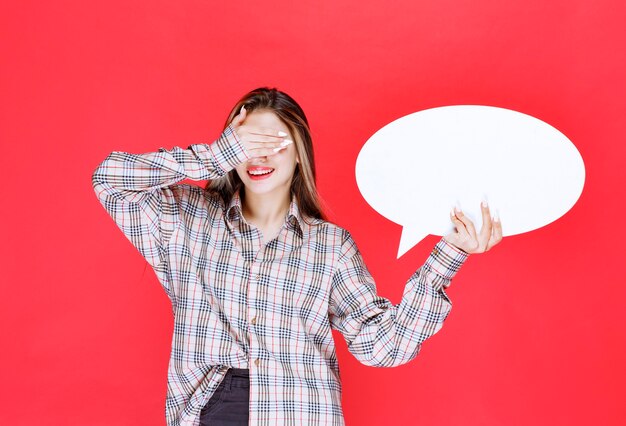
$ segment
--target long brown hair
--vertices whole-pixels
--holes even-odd
[[[301,216],[326,220],[326,216],[321,208],[321,202],[316,185],[316,176],[313,147],[308,121],[302,109],[295,100],[285,93],[274,88],[262,87],[251,91],[242,97],[232,109],[224,125],[225,129],[239,113],[240,109],[244,105],[248,114],[256,110],[268,110],[274,113],[289,129],[293,136],[298,160],[292,181],[290,191],[297,203]],[[231,170],[227,175],[209,182],[205,188],[209,191],[219,193],[227,206],[236,191],[242,188],[243,184],[235,170]]]

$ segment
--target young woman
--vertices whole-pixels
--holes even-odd
[[[377,295],[375,285],[349,232],[324,219],[316,188],[312,141],[304,112],[290,96],[275,89],[259,88],[245,95],[231,111],[225,129],[216,142],[143,154],[112,152],[93,173],[94,190],[106,210],[154,269],[172,303],[174,324],[166,403],[167,425],[342,425],[341,385],[331,328],[342,332],[351,353],[362,363],[372,366],[397,366],[415,358],[423,341],[439,331],[452,306],[444,290],[469,254],[487,251],[502,239],[501,223],[492,219],[487,205],[482,206],[483,226],[479,233],[460,210],[450,214],[456,230],[437,243],[424,265],[409,278],[401,301],[397,306]],[[210,181],[206,188],[179,183],[185,179]]]

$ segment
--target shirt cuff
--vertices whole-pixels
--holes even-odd
[[[231,125],[229,125],[223,132],[217,140],[209,145],[207,147],[211,154],[213,162],[221,171],[220,175],[224,175],[233,169],[239,164],[247,161],[250,157],[242,142]]]
[[[435,286],[439,288],[445,288],[449,287],[451,280],[456,274],[460,268],[469,256],[469,254],[447,242],[443,237],[434,247],[426,262],[424,267],[438,275]]]

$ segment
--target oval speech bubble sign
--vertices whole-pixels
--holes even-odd
[[[585,178],[585,169],[581,155],[567,137],[550,125],[529,115],[498,107],[471,105],[454,105],[424,110],[402,117],[381,128],[363,146],[357,159],[355,172],[359,190],[367,202],[380,214],[403,227],[398,253],[398,258],[429,234],[446,235],[452,228],[448,213],[457,204],[474,222],[478,231],[481,225],[480,203],[484,197],[488,199],[492,212],[497,209],[502,220],[504,236],[523,233],[542,227],[560,218],[576,203],[582,191]]]

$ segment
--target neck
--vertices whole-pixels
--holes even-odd
[[[243,215],[248,222],[260,227],[283,222],[289,210],[291,200],[288,192],[284,194],[265,194],[261,195],[252,193],[246,193],[242,190],[241,197]]]

